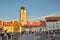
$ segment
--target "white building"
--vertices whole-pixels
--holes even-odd
[[[46,22],[46,26],[47,30],[55,30],[60,29],[60,22]]]
[[[60,30],[60,17],[46,17],[46,29],[47,31],[52,30]]]

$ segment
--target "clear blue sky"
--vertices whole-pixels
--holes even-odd
[[[19,20],[19,11],[21,6],[24,5],[27,11],[27,16],[32,16],[37,17],[44,16],[56,13],[60,12],[60,0],[0,0],[0,20]]]

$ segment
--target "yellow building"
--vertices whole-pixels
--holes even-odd
[[[12,26],[4,26],[3,28],[5,32],[9,33],[10,32],[14,32],[14,27]]]
[[[22,6],[20,10],[20,22],[22,25],[23,27],[27,22],[27,17],[26,19],[27,14],[26,16],[26,10],[24,6]]]
[[[23,25],[20,27],[20,32],[24,31],[24,27],[21,27],[24,26],[26,23],[27,25],[27,20],[26,15],[27,17],[26,12],[26,10],[24,6],[23,5],[20,9],[19,13],[20,15],[20,23]]]
[[[23,30],[23,28],[22,27],[18,25],[19,26],[5,26],[3,27],[4,31],[8,33],[13,32],[22,32]]]

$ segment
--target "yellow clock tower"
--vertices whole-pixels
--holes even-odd
[[[26,10],[24,6],[22,6],[20,10],[20,22],[22,25],[23,27],[27,22],[27,17],[26,19],[27,14],[26,16]]]

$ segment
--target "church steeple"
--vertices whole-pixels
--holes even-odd
[[[25,7],[23,6],[22,5],[21,10],[25,10]]]
[[[27,23],[26,12],[26,10],[24,6],[23,5],[20,9],[20,22],[22,25],[23,26]]]

